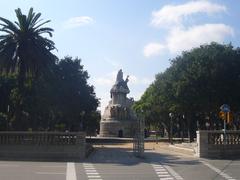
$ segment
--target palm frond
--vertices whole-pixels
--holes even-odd
[[[15,24],[8,20],[4,18],[0,17],[0,21],[4,22],[7,28],[14,32],[15,32],[19,29],[15,26]]]
[[[50,20],[48,20],[40,24],[33,28],[35,30],[42,26],[43,25],[50,22]]]
[[[32,20],[32,22],[31,23],[35,25],[39,18],[40,18],[41,14],[42,13],[37,13]]]
[[[37,29],[35,32],[39,34],[45,33],[49,34],[50,37],[52,37],[52,32],[55,31],[51,28],[39,28],[41,29]]]
[[[5,32],[12,35],[15,33],[11,31],[3,28],[1,29],[0,30],[0,31]]]
[[[57,58],[54,54],[51,53],[52,50],[56,49],[54,42],[46,38],[41,36],[41,35],[45,33],[52,37],[53,29],[48,27],[41,27],[51,20],[43,21],[40,19],[41,13],[34,13],[31,7],[27,16],[23,14],[19,8],[15,10],[17,19],[14,23],[4,18],[0,18],[0,32],[4,32],[5,34],[0,36],[0,71],[11,72],[17,72],[19,77],[26,77],[29,72],[33,74],[37,72],[43,71],[44,68],[48,67],[48,64],[52,64],[56,62]],[[24,38],[28,37],[27,42]]]
[[[27,18],[27,22],[32,22],[32,18],[33,18],[35,13],[33,13],[33,8],[31,7],[28,14]]]

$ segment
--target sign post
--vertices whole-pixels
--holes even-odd
[[[220,108],[221,111],[224,112],[224,144],[226,144],[226,128],[227,114],[228,113],[230,112],[230,106],[226,104],[223,104]]]

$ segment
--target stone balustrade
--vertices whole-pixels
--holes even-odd
[[[197,141],[196,156],[200,157],[221,158],[231,158],[240,157],[240,131],[226,131],[225,135],[223,131],[205,131],[200,130],[202,131],[197,131]]]
[[[8,158],[12,159],[16,158],[45,159],[67,159],[71,158],[78,159],[83,159],[85,156],[85,145],[86,147],[85,138],[85,132],[73,132],[69,133],[59,132],[0,132],[0,158]]]

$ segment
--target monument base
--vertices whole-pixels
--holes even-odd
[[[111,121],[101,121],[100,124],[100,136],[103,137],[133,137],[134,133],[134,124],[136,123],[128,121],[123,121],[113,120]]]

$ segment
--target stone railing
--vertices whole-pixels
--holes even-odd
[[[197,131],[197,143],[196,156],[201,157],[225,158],[232,158],[238,156],[239,158],[240,154],[240,131],[226,131],[226,133],[223,132],[225,131]]]
[[[67,158],[83,159],[85,156],[85,145],[86,147],[85,138],[85,132],[73,132],[69,133],[57,132],[0,132],[0,158],[30,158],[36,159],[34,158],[45,159],[69,159]]]
[[[225,135],[223,131],[218,131],[216,132],[209,132],[208,135],[208,144],[215,145],[239,145],[240,143],[240,131],[227,131]]]

